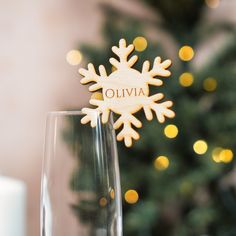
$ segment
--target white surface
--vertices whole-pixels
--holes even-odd
[[[0,176],[0,236],[26,236],[26,187],[24,183],[18,180],[16,180],[6,177]]]

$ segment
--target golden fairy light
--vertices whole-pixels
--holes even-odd
[[[220,160],[225,163],[228,163],[232,161],[233,159],[233,154],[232,150],[228,149],[224,149],[220,152],[219,156]]]
[[[133,44],[135,48],[135,50],[140,52],[144,51],[147,47],[148,44],[146,39],[144,37],[138,36],[140,37],[136,37],[133,41]]]
[[[234,155],[232,150],[230,149],[224,149],[220,147],[216,147],[218,148],[213,149],[212,154],[212,159],[217,163],[222,163],[220,162],[226,163],[230,163],[233,159]]]
[[[125,201],[130,204],[134,204],[139,200],[139,196],[137,191],[132,189],[128,190],[125,194]]]
[[[66,58],[67,62],[71,65],[79,65],[82,59],[82,55],[80,51],[78,50],[71,50],[67,53]]]
[[[196,153],[200,155],[201,155],[205,154],[208,148],[208,147],[207,143],[203,140],[198,140],[194,143],[193,148],[195,152]]]
[[[110,192],[110,196],[112,200],[113,199],[114,201],[115,197],[115,192],[113,188]]]
[[[188,87],[192,85],[194,81],[194,77],[192,73],[186,72],[184,73],[182,73],[179,78],[179,82],[181,86],[186,87]]]
[[[194,52],[193,48],[191,46],[187,45],[184,46],[179,49],[179,58],[184,61],[189,61],[193,58],[195,53]]]
[[[169,167],[170,162],[169,164],[169,159],[165,156],[160,156],[156,158],[154,162],[154,167],[158,170],[162,170],[160,171],[165,170]]]
[[[206,5],[210,8],[214,9],[218,7],[219,7],[220,1],[221,0],[205,0]]]
[[[102,197],[99,201],[99,203],[101,207],[105,207],[107,204],[107,199],[104,197]]]
[[[203,86],[204,90],[206,90],[208,92],[212,92],[216,90],[217,86],[217,81],[213,78],[208,78],[203,81]]]
[[[167,125],[164,130],[164,133],[166,137],[171,138],[175,138],[178,134],[178,129],[176,125],[170,124],[171,125]]]
[[[221,162],[220,155],[220,154],[223,149],[221,147],[217,147],[213,149],[212,154],[212,158],[216,163],[220,163]]]
[[[103,94],[100,92],[95,92],[91,95],[91,99],[102,100],[103,100]]]

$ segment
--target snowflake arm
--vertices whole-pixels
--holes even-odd
[[[142,124],[136,117],[131,114],[127,113],[125,113],[121,115],[113,125],[114,129],[118,129],[119,128],[123,125],[123,126],[122,130],[118,133],[117,138],[118,141],[120,141],[124,139],[125,145],[128,147],[132,146],[132,139],[137,140],[138,140],[140,136],[139,135],[133,128],[132,125],[133,125],[138,128],[141,128]]]
[[[132,56],[129,60],[128,57],[132,52],[134,50],[134,46],[131,44],[127,46],[126,45],[126,41],[123,39],[122,38],[119,42],[119,47],[115,46],[112,47],[112,51],[119,57],[120,61],[114,58],[110,58],[110,62],[114,67],[118,69],[122,69],[122,67],[127,67],[131,68],[136,62],[138,59],[137,55]]]
[[[154,61],[153,67],[150,71],[150,63],[149,61],[145,61],[143,64],[142,71],[143,77],[149,85],[160,86],[164,83],[159,79],[155,79],[156,76],[167,77],[171,75],[171,71],[167,70],[170,66],[171,65],[171,61],[170,60],[166,60],[162,62],[160,57],[156,57]]]
[[[104,101],[102,100],[92,99],[89,101],[91,105],[97,106],[97,108],[96,108],[102,115],[102,123],[107,123],[109,118],[110,111],[108,107]]]
[[[152,109],[155,112],[157,119],[160,123],[163,123],[165,121],[165,117],[172,118],[176,115],[175,114],[171,109],[168,109],[174,104],[170,101],[166,101],[161,103],[155,103],[160,100],[165,96],[161,93],[158,93],[147,98],[145,103],[143,103],[143,107],[145,115],[148,121],[153,119]]]
[[[96,109],[87,108],[83,108],[82,111],[83,115],[84,114],[86,115],[81,119],[81,123],[84,124],[86,124],[90,122],[91,127],[96,127],[97,123],[98,115],[96,111]]]
[[[88,102],[92,105],[96,106],[98,107],[94,109],[90,108],[86,108],[82,109],[82,113],[87,114],[82,118],[81,123],[84,124],[91,122],[90,123],[91,127],[95,127],[96,126],[98,117],[97,118],[96,114],[102,114],[102,123],[107,123],[109,118],[110,112],[110,111],[105,102],[101,100],[93,99],[92,99]]]
[[[102,65],[99,66],[99,71],[100,75],[97,74],[95,70],[94,65],[91,63],[88,64],[88,69],[81,68],[79,71],[79,72],[83,77],[80,82],[82,83],[80,84],[86,84],[91,82],[95,82],[95,84],[94,84],[89,87],[89,91],[97,91],[97,90],[102,88],[103,81],[107,79],[107,74],[104,66]]]

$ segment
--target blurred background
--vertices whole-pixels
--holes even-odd
[[[176,235],[216,235],[223,236],[236,235],[236,170],[234,162],[234,154],[236,150],[236,28],[236,0],[132,0],[128,1],[100,0],[77,1],[73,0],[30,1],[26,0],[20,2],[0,0],[1,53],[0,62],[0,95],[1,111],[0,174],[21,180],[27,185],[27,235],[39,236],[39,206],[41,165],[43,153],[44,132],[46,113],[52,110],[79,109],[87,104],[91,95],[85,86],[80,85],[77,69],[89,61],[97,65],[104,64],[111,73],[112,69],[108,62],[111,53],[110,48],[123,37],[135,45],[135,52],[140,58],[136,68],[141,68],[142,62],[147,59],[153,60],[157,54],[164,59],[169,58],[173,61],[171,78],[165,80],[162,90],[168,99],[173,99],[176,117],[162,125],[155,121],[146,122],[142,114],[138,114],[144,125],[141,131],[141,139],[134,144],[133,148],[127,150],[120,142],[118,146],[121,172],[124,219],[124,235],[157,235],[161,236]]]

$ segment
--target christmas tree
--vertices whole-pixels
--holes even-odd
[[[223,21],[209,23],[204,21],[207,8],[216,8],[220,1],[186,0],[147,0],[142,1],[149,6],[158,17],[146,20],[127,14],[108,5],[102,7],[107,19],[103,28],[104,32],[105,46],[100,48],[90,45],[79,46],[79,48],[89,61],[93,63],[96,67],[107,62],[112,55],[110,48],[118,43],[120,37],[135,45],[135,52],[140,58],[135,68],[140,69],[143,61],[147,59],[152,61],[156,56],[160,56],[164,59],[170,58],[173,62],[171,79],[166,79],[163,91],[166,97],[174,101],[175,118],[168,121],[164,124],[160,124],[155,120],[147,122],[141,111],[138,115],[144,125],[140,132],[141,138],[129,149],[125,147],[123,143],[118,144],[123,196],[124,236],[149,236],[154,235],[165,236],[216,235],[223,236],[236,235],[236,192],[233,153],[236,149],[236,111],[235,107],[236,99],[236,82],[235,78],[236,48],[235,40],[236,36],[235,26]],[[200,63],[197,58],[199,46],[206,42],[210,45],[216,35],[223,32],[228,38],[226,43],[218,50],[204,53],[204,63]],[[146,40],[148,27],[164,32],[171,41],[172,53],[158,41],[154,39]],[[108,63],[104,65],[112,71],[111,65]]]

